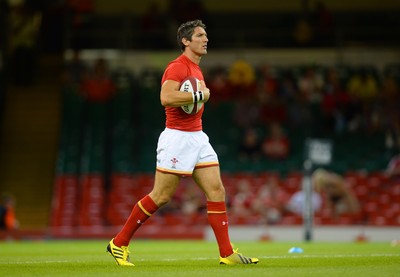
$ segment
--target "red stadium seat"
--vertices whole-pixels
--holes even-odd
[[[105,198],[104,177],[101,175],[87,175],[82,178],[81,188],[82,186],[82,194],[80,200],[79,223],[80,226],[89,227],[100,226],[104,225],[105,212],[104,210]]]
[[[73,175],[69,176],[58,176],[56,177],[54,193],[53,197],[52,210],[52,214],[51,225],[54,227],[58,227],[71,228],[77,225],[76,215],[78,212],[78,208],[79,182],[78,177]]]

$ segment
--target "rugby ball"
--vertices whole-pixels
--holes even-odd
[[[200,85],[200,81],[196,78],[192,76],[190,76],[186,78],[180,83],[180,91],[182,92],[189,93],[197,92]],[[198,103],[194,103],[181,106],[182,109],[185,113],[190,114],[195,114],[200,111],[203,105],[203,102],[196,102]]]

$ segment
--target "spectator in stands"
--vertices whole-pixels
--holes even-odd
[[[376,111],[374,110],[376,101],[378,94],[378,86],[377,82],[372,74],[363,69],[361,69],[352,76],[349,81],[347,85],[347,90],[351,98],[356,114],[353,119],[350,123],[349,127],[351,131],[356,131],[360,129],[365,129],[367,130],[375,125],[374,119],[375,121]]]
[[[196,185],[192,184],[190,185],[186,185],[183,192],[180,197],[181,197],[181,210],[184,215],[195,215],[206,209],[205,204],[204,206],[203,196],[201,191]],[[179,209],[178,207],[177,210]]]
[[[305,69],[303,74],[298,78],[298,87],[300,95],[309,103],[319,103],[322,98],[322,89],[324,85],[324,79],[322,75],[318,72],[317,72],[315,68],[310,66]]]
[[[300,89],[299,87],[300,81],[299,76],[289,69],[284,72],[280,84],[279,93],[280,97],[279,98],[284,100],[287,105],[287,123],[291,125],[292,128],[304,127],[310,124],[314,118],[311,111],[309,101],[303,93],[299,93]]]
[[[272,98],[276,98],[278,95],[278,81],[276,77],[274,76],[272,68],[266,64],[263,64],[260,69],[261,76],[257,79],[259,79],[259,94],[260,100],[261,102],[265,102]]]
[[[295,98],[298,93],[297,91],[298,91],[297,85],[293,77],[290,73],[284,72],[278,82],[278,90],[279,98],[281,99],[288,104],[290,104]]]
[[[258,101],[259,108],[260,112],[259,121],[260,124],[265,124],[267,125],[275,123],[283,124],[287,121],[288,113],[287,108],[287,104],[282,101],[279,97],[273,97],[264,102]]]
[[[356,215],[360,212],[360,205],[350,186],[348,185],[343,177],[333,172],[321,168],[316,170],[315,170],[312,176],[312,181],[315,191],[320,192],[324,197],[325,206],[330,212],[333,218],[336,218],[343,214],[347,214]]]
[[[288,196],[285,191],[281,188],[279,183],[276,178],[269,178],[265,184],[261,185],[258,189],[252,202],[251,208],[253,212],[257,215],[261,215],[261,223],[272,224],[279,223],[285,210],[285,204],[288,200]]]
[[[232,101],[233,98],[230,87],[229,88],[228,76],[226,68],[222,66],[219,66],[208,72],[207,81],[208,79],[208,85],[210,89],[211,90],[215,92],[213,95],[214,104],[217,104],[224,101]]]
[[[284,131],[282,127],[279,123],[272,123],[269,127],[269,133],[264,139],[262,143],[262,151],[265,157],[269,159],[276,160],[284,160],[288,158],[290,151],[290,142]]]
[[[103,103],[109,101],[114,95],[116,91],[115,85],[111,77],[108,69],[106,60],[102,58],[98,58],[94,63],[92,71],[87,74],[82,83],[81,89],[84,95],[88,101],[93,102]]]
[[[323,94],[323,98],[321,103],[322,127],[328,131],[334,131],[338,133],[345,131],[350,116],[349,112],[350,108],[350,97],[347,92],[347,91],[343,89],[341,84],[338,78],[337,72],[335,68],[329,68],[327,71],[325,84],[322,90]]]
[[[386,173],[390,179],[392,185],[393,184],[400,184],[400,151],[398,151],[390,160],[387,167],[386,172]]]
[[[272,68],[265,64],[260,67],[260,77],[258,78],[257,97],[257,101],[260,106],[260,118],[259,120],[261,124],[269,124],[272,122],[277,122],[282,123],[286,121],[287,117],[287,104],[284,98],[279,97],[278,92],[278,81],[274,75]]]
[[[237,191],[235,195],[233,197],[231,201],[231,210],[234,217],[244,218],[245,219],[253,215],[253,213],[251,209],[253,202],[256,196],[254,191],[253,191],[249,180],[245,179],[241,179],[237,185]]]
[[[14,197],[8,194],[3,194],[2,197],[0,205],[0,230],[9,230],[7,231],[15,230],[19,228],[19,223],[16,217],[15,212],[15,201]]]
[[[383,122],[385,134],[386,136],[385,145],[389,153],[392,154],[396,149],[400,149],[400,92],[399,85],[395,78],[392,74],[385,74],[384,77],[381,90],[381,100],[382,98],[381,114]]]
[[[347,89],[351,96],[354,97],[356,101],[365,101],[369,102],[375,100],[378,94],[378,86],[377,82],[372,74],[363,69],[361,69],[352,76],[349,81],[347,85]]]
[[[259,161],[262,155],[261,151],[260,140],[259,136],[256,129],[252,127],[247,127],[244,131],[239,147],[239,160],[243,162],[254,162]]]
[[[288,106],[287,115],[288,113],[288,123],[292,129],[301,128],[306,128],[310,126],[313,122],[315,120],[315,116],[313,115],[311,110],[308,104],[302,99],[296,96],[295,101],[291,102]]]
[[[285,207],[285,211],[302,216],[304,214],[305,204],[305,198],[306,196],[303,190],[299,190],[292,195],[291,195]],[[318,212],[321,210],[323,201],[321,195],[321,194],[314,190],[312,191],[311,200],[312,204],[311,208],[314,213]]]
[[[257,88],[256,79],[255,69],[251,64],[244,60],[241,59],[236,61],[231,65],[229,69],[228,80],[234,97],[242,99],[245,98],[255,98],[256,88]]]
[[[253,97],[248,97],[234,102],[234,121],[237,126],[243,128],[247,128],[255,125],[259,123],[261,115],[261,111],[262,107],[257,99]]]

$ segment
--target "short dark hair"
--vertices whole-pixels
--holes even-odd
[[[182,42],[182,39],[185,38],[190,41],[191,41],[194,30],[197,27],[201,27],[204,29],[206,29],[206,27],[204,23],[200,20],[192,20],[194,21],[189,21],[184,23],[179,26],[177,33],[177,41],[178,45],[183,52],[185,48],[185,46]]]

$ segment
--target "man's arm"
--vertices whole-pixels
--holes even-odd
[[[172,80],[167,80],[162,84],[160,95],[160,99],[162,106],[167,107],[179,107],[184,105],[193,103],[193,97],[191,93],[184,93],[179,91],[179,82]],[[210,91],[205,85],[204,81],[201,80],[199,90],[203,91],[204,98],[203,102],[207,102],[210,96]]]
[[[343,196],[345,203],[348,208],[348,212],[352,213],[354,214],[359,212],[360,210],[360,205],[358,200],[354,194],[352,190],[348,185],[343,177],[335,174],[336,175],[333,175],[332,181],[334,181],[340,190]]]
[[[395,165],[396,163],[394,159],[392,159],[389,163],[388,167],[386,171],[387,176],[391,178],[395,176],[400,176],[400,166],[397,166]]]

